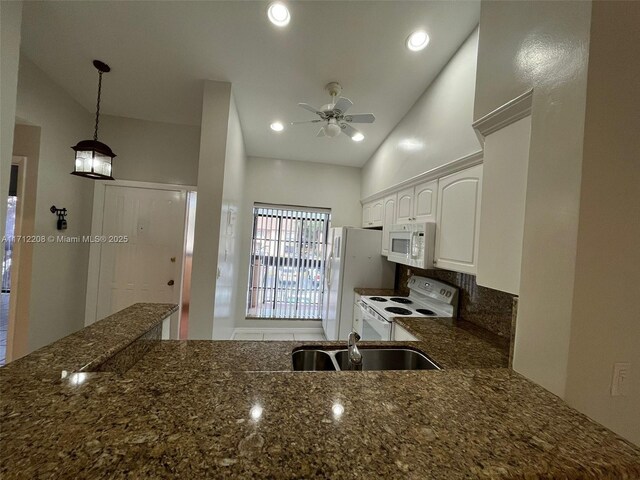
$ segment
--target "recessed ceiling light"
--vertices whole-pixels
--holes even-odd
[[[268,17],[271,22],[275,25],[279,27],[283,27],[289,24],[291,18],[290,13],[288,9],[284,3],[280,2],[274,2],[269,5],[268,10]]]
[[[358,132],[352,136],[352,140],[356,142],[360,142],[364,140],[365,137],[364,136],[362,133]]]
[[[280,122],[273,122],[270,126],[271,129],[276,132],[280,132],[284,130],[284,125]]]
[[[407,38],[406,45],[409,50],[414,51],[419,51],[425,48],[428,44],[430,39],[428,34],[424,30],[420,30],[414,32]]]

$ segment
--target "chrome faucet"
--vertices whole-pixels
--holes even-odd
[[[362,370],[362,355],[359,351],[357,344],[361,337],[357,332],[353,331],[348,335],[348,361],[350,369],[355,370]]]

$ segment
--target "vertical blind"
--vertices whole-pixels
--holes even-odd
[[[324,280],[326,242],[329,226],[330,210],[322,209],[255,204],[253,212],[253,227],[246,317],[250,318],[283,319],[320,319],[321,315]]]

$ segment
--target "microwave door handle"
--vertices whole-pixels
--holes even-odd
[[[419,257],[419,253],[417,251],[417,238],[419,234],[419,233],[415,231],[411,233],[410,242],[410,258],[415,259]]]

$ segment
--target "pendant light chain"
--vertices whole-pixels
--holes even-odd
[[[100,106],[101,88],[102,78],[103,72],[99,70],[98,94],[97,98],[96,111],[95,127],[94,134],[94,141],[98,141],[98,130],[99,122]]]

